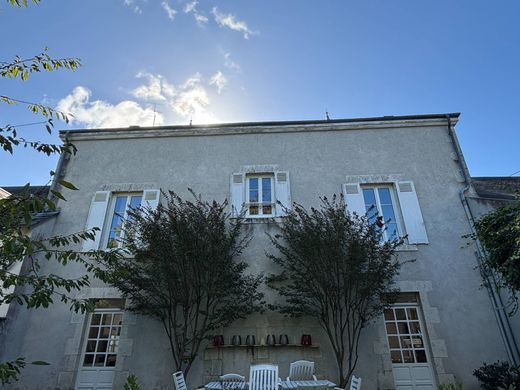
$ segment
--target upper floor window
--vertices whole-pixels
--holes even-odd
[[[393,192],[393,188],[389,186],[371,186],[367,187],[363,186],[362,188],[366,214],[370,222],[376,224],[379,228],[383,229],[383,240],[390,240],[397,239],[402,236],[395,208],[396,203]]]
[[[262,170],[259,169],[254,172],[249,173],[245,172],[233,173],[231,176],[231,207],[232,215],[237,216],[243,212],[247,218],[268,218],[284,216],[287,210],[291,208],[292,203],[291,198],[289,176],[289,172],[266,169],[266,166],[261,166]]]
[[[383,239],[390,240],[406,236],[409,244],[425,244],[429,242],[415,186],[412,181],[397,181],[389,183],[371,182],[367,180],[360,183],[352,180],[359,177],[365,180],[365,177],[353,176],[348,178],[350,182],[343,185],[343,189],[347,210],[362,215],[367,215],[370,221],[377,224],[380,228],[384,228]]]
[[[124,235],[124,223],[129,220],[128,212],[132,209],[136,209],[140,207],[142,200],[142,193],[137,194],[118,194],[113,197],[112,201],[112,205],[110,210],[111,214],[109,218],[109,229],[107,239],[107,248],[117,248],[122,246]]]
[[[129,193],[123,192],[99,191],[95,192],[92,198],[85,228],[88,230],[97,228],[96,234],[94,240],[87,240],[83,242],[83,251],[96,250],[103,248],[118,248],[122,246],[125,232],[124,225],[129,216],[128,214],[131,209],[136,209],[142,206],[154,209],[159,205],[160,189],[146,189],[140,192],[135,192]]]
[[[275,208],[274,198],[273,174],[269,175],[262,175],[246,176],[247,180],[247,189],[246,191],[247,195],[246,200],[248,213],[247,211],[247,216],[273,216]]]

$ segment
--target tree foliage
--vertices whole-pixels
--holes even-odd
[[[260,309],[263,295],[257,290],[263,277],[245,275],[246,263],[237,260],[249,241],[249,236],[242,233],[242,222],[241,218],[231,219],[225,211],[227,203],[207,202],[194,195],[194,201],[185,201],[172,191],[165,195],[166,203],[153,210],[147,207],[129,212],[129,221],[125,227],[125,246],[132,255],[102,264],[107,268],[103,279],[119,289],[131,304],[130,310],[160,319],[168,337],[176,370],[183,370],[186,376],[203,342],[219,329]]]
[[[518,310],[518,295],[520,292],[520,197],[513,204],[499,208],[492,212],[481,217],[475,224],[476,236],[482,244],[486,252],[484,263],[485,267],[498,275],[498,287],[508,289],[510,293],[510,299],[512,306],[511,314]]]
[[[388,304],[396,291],[393,282],[400,269],[400,265],[395,256],[395,249],[401,242],[397,240],[382,242],[382,230],[374,224],[370,224],[367,217],[347,212],[344,205],[344,200],[342,196],[338,199],[334,196],[331,201],[323,197],[320,209],[311,208],[310,212],[296,203],[280,226],[280,233],[270,237],[279,254],[267,254],[279,267],[280,272],[269,277],[269,285],[275,289],[285,301],[272,307],[281,313],[292,317],[307,316],[314,317],[325,331],[334,351],[339,371],[340,386],[345,387],[357,364],[359,341],[362,330],[370,321],[380,315]]]

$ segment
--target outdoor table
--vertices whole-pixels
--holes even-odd
[[[306,390],[321,389],[333,388],[337,385],[332,382],[327,380],[310,380],[294,381],[288,380],[290,381],[281,381],[280,386],[283,389],[302,389]]]
[[[285,390],[298,389],[309,390],[313,390],[333,388],[337,385],[332,382],[327,380],[306,380],[302,381],[281,381],[280,384],[281,389]],[[207,390],[247,390],[248,386],[248,382],[226,382],[225,389],[223,389],[221,381],[215,381],[207,383],[204,387]]]

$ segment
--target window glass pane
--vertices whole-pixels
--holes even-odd
[[[267,215],[272,214],[272,206],[263,206],[263,214]]]
[[[112,354],[110,355],[108,355],[106,361],[106,366],[108,367],[112,367],[116,365],[116,355]]]
[[[93,352],[95,351],[96,341],[97,340],[89,340],[87,341],[86,352]]]
[[[363,190],[363,194],[365,206],[375,205],[376,203],[375,197],[374,190],[370,188],[364,188]]]
[[[99,355],[98,353],[95,357],[94,367],[95,366],[104,366],[105,359],[105,355],[103,354]]]
[[[99,329],[98,327],[92,327],[89,329],[89,333],[88,337],[91,338],[96,338],[98,337],[98,333]]]
[[[413,351],[411,350],[404,350],[402,351],[403,355],[403,359],[404,363],[412,363],[414,362],[414,358]]]
[[[399,340],[397,336],[390,336],[388,337],[389,347],[392,348],[399,348]]]
[[[105,352],[107,351],[108,341],[104,340],[100,340],[99,342],[98,340],[97,348],[96,352]]]
[[[92,366],[93,361],[94,359],[94,355],[92,354],[85,354],[83,364],[83,366]]]
[[[412,338],[412,343],[414,348],[424,348],[423,340],[421,336],[415,336],[413,337]]]
[[[121,331],[121,327],[113,327],[111,330],[111,336],[109,337],[113,338],[120,335]]]
[[[417,312],[416,308],[409,308],[407,309],[408,317],[411,320],[417,320],[418,318]]]
[[[104,339],[109,337],[110,327],[101,327],[100,335],[99,338]]]
[[[391,205],[392,203],[391,199],[390,192],[389,188],[379,188],[378,191],[380,201],[381,205]]]
[[[392,363],[402,363],[402,359],[401,354],[399,350],[393,350],[395,351],[391,351],[391,355]]]
[[[427,362],[427,360],[425,350],[415,350],[415,354],[417,363],[423,363]]]
[[[250,178],[249,181],[249,202],[258,202],[258,179],[256,178]]]
[[[112,316],[111,314],[105,314],[103,315],[102,324],[105,325],[109,325],[111,324]]]
[[[109,343],[108,348],[108,352],[112,352],[113,353],[117,352],[118,342],[119,341],[110,340]]]
[[[405,310],[400,308],[399,309],[395,309],[396,317],[399,320],[406,320],[405,314]]]
[[[397,329],[395,323],[387,323],[386,325],[386,329],[388,334],[397,334]]]
[[[271,202],[271,178],[262,178],[262,202]]]
[[[130,208],[135,209],[139,208],[141,204],[142,196],[138,195],[134,195],[136,196],[131,196],[130,204],[129,206]]]
[[[408,324],[405,322],[399,322],[398,325],[399,333],[402,334],[409,334]]]
[[[401,336],[400,338],[401,344],[401,348],[411,348],[411,338],[409,337]]]
[[[392,205],[382,205],[382,212],[385,223],[394,222],[395,224],[396,220],[394,212]]]
[[[394,320],[394,314],[393,309],[389,308],[384,310],[384,314],[385,320]]]
[[[253,205],[249,207],[249,214],[252,215],[258,215],[259,211],[259,207]]]
[[[416,334],[420,334],[421,333],[420,328],[419,322],[414,321],[409,323],[410,331],[410,333]]]
[[[101,316],[101,314],[93,314],[92,317],[91,323],[92,325],[96,325],[100,324]]]
[[[113,324],[116,325],[121,325],[122,321],[122,314],[114,314],[113,317]]]
[[[388,240],[390,240],[398,238],[399,236],[397,228],[397,224],[393,223],[387,223],[386,226],[386,235]]]

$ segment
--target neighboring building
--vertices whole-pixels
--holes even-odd
[[[24,232],[27,236],[35,238],[36,237],[48,236],[52,229],[52,224],[51,220],[59,213],[55,211],[53,212],[49,211],[45,212],[34,213],[31,215],[32,219],[30,225],[25,228]],[[43,198],[47,197],[49,192],[49,186],[32,186],[28,187],[20,186],[15,187],[0,187],[0,199],[5,199],[14,196],[32,196],[36,195]],[[7,269],[7,271],[13,274],[19,275],[22,269],[23,262],[21,258],[20,261],[13,262]],[[0,321],[6,318],[9,308],[12,305],[4,303],[0,305]],[[15,290],[13,285],[8,289],[1,290],[5,293],[11,293]],[[0,326],[0,334],[5,333]]]
[[[467,210],[465,196],[475,196],[454,130],[459,114],[446,114],[316,121],[239,123],[201,126],[170,126],[147,128],[93,129],[61,132],[61,136],[76,144],[79,153],[61,160],[56,173],[81,189],[67,194],[51,234],[67,234],[95,226],[103,227],[96,241],[87,243],[82,249],[117,247],[121,221],[116,213],[125,212],[127,206],[147,203],[153,207],[160,202],[160,190],[173,189],[182,196],[189,197],[188,186],[208,200],[229,200],[235,210],[246,204],[248,222],[246,226],[255,237],[243,255],[251,273],[267,273],[274,268],[264,252],[271,247],[266,232],[275,232],[284,210],[275,203],[276,199],[286,205],[296,202],[308,207],[319,204],[319,196],[344,193],[348,209],[364,213],[367,205],[374,204],[391,223],[388,231],[409,238],[398,254],[406,262],[397,281],[402,293],[398,302],[364,331],[356,375],[363,377],[363,389],[436,389],[438,384],[461,382],[470,390],[479,387],[471,372],[485,362],[518,358],[518,350],[512,342],[502,315],[498,317],[486,290],[482,289],[475,246],[468,245],[462,236],[471,233],[471,218]],[[99,389],[120,387],[129,373],[137,375],[144,390],[172,388],[172,360],[164,330],[156,320],[125,312],[125,303],[115,289],[96,281],[79,296],[98,300],[98,309],[91,315],[75,314],[59,302],[47,310],[10,310],[5,333],[1,336],[0,361],[20,356],[48,362],[52,365],[27,367],[21,380],[11,388]],[[226,372],[248,375],[250,363],[273,362],[280,366],[280,376],[286,377],[290,361],[305,359],[315,361],[318,376],[337,381],[336,363],[324,332],[313,319],[286,319],[273,312],[244,319],[223,330],[227,344],[233,335],[255,335],[258,341],[270,334],[288,334],[292,345],[283,347],[258,347],[253,350],[237,347],[204,349],[189,373],[188,387],[196,388]],[[313,348],[299,346],[301,334],[312,334]],[[81,269],[72,264],[67,267],[69,277],[80,275]],[[265,287],[268,301],[277,297]]]

